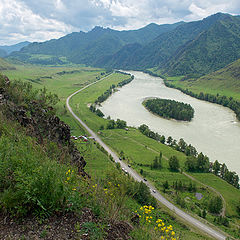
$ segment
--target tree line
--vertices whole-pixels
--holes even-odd
[[[223,96],[225,95],[221,96],[219,94],[215,95],[210,94],[201,92],[199,94],[193,92],[188,89],[184,89],[180,87],[176,87],[172,84],[164,80],[165,85],[168,87],[177,89],[186,94],[201,100],[204,100],[209,102],[218,104],[229,108],[234,111],[238,120],[240,120],[240,101],[235,100],[231,97]]]
[[[155,98],[153,99],[149,99],[144,101],[143,104],[148,110],[164,118],[172,118],[178,120],[189,121],[193,118],[194,114],[194,110],[191,106],[190,104],[182,103],[184,102],[179,102],[174,100],[164,99]]]
[[[100,117],[104,117],[104,115],[100,109],[96,109],[98,108],[95,106],[99,105],[110,97],[115,90],[116,86],[115,84],[112,84],[104,93],[95,100],[94,104],[91,104],[89,109],[94,113],[95,113]],[[134,76],[130,74],[126,73],[123,74],[128,75],[130,75],[130,78],[127,79],[122,81],[117,84],[118,87],[121,87],[131,82],[134,78]],[[121,71],[120,73],[122,73]]]
[[[176,150],[184,153],[188,156],[197,156],[197,151],[195,147],[193,147],[190,143],[189,145],[181,138],[178,142],[170,136],[167,138],[163,135],[161,135],[150,130],[148,126],[144,124],[143,124],[138,128],[140,131],[140,132],[148,137],[156,140],[162,143],[162,144],[166,144],[170,146]]]
[[[166,139],[165,135],[161,135],[150,130],[148,126],[143,124],[138,128],[140,132],[148,137],[167,145],[180,152],[183,152],[187,157],[185,163],[185,167],[187,171],[192,172],[211,172],[217,176],[218,176],[232,185],[237,188],[239,188],[239,176],[233,171],[229,171],[225,163],[221,164],[216,160],[214,163],[210,163],[208,156],[202,153],[198,153],[195,147],[190,144],[188,144],[181,138],[178,142],[170,136]],[[175,156],[172,156],[169,161],[173,165],[168,164],[171,170],[177,170],[176,166],[178,166],[178,164]],[[152,168],[161,168],[161,160],[159,157],[153,160]]]

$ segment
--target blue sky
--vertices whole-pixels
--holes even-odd
[[[43,41],[63,36],[74,31],[89,31],[95,26],[99,26],[108,27],[119,30],[130,29],[136,29],[144,26],[152,22],[159,24],[172,23],[179,21],[192,21],[201,19],[215,13],[220,12],[229,13],[235,15],[240,14],[240,0],[87,0],[8,0],[0,0],[0,45],[8,45],[17,43],[23,41]]]

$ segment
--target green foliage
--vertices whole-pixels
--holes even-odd
[[[116,129],[114,128],[120,129],[124,129],[128,126],[127,125],[126,121],[118,119],[116,120],[118,121],[110,120],[109,120],[107,124],[106,129]]]
[[[174,171],[178,171],[180,166],[179,163],[179,161],[176,156],[171,156],[173,157],[170,157],[169,161],[169,165],[170,169]]]
[[[185,163],[186,170],[192,172],[196,171],[203,172],[209,172],[210,165],[209,160],[209,158],[201,153],[197,155],[197,157],[192,156],[188,156]]]
[[[0,138],[0,190],[1,188],[0,198],[1,206],[12,213],[20,216],[28,214],[30,212],[40,217],[48,215],[55,211],[60,210],[66,207],[67,201],[73,193],[72,187],[75,187],[76,181],[76,177],[75,173],[71,172],[67,174],[69,167],[66,165],[61,165],[55,160],[50,159],[41,147],[37,145],[33,139],[22,134],[14,134],[14,130],[9,129],[7,126],[3,126],[4,130]]]
[[[161,169],[162,167],[162,154],[160,151],[160,156],[156,156],[153,161],[153,164],[150,166],[154,169]]]
[[[217,196],[212,198],[211,198],[209,202],[208,208],[209,212],[217,214],[219,214],[223,206],[222,200],[221,197]]]
[[[150,111],[164,118],[172,118],[178,120],[190,121],[193,117],[194,113],[194,109],[188,104],[186,104],[182,102],[178,102],[174,100],[162,99],[157,98],[153,99],[149,99],[143,102],[143,105]]]

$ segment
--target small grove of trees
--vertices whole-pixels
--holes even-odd
[[[191,180],[188,185],[184,183],[183,184],[181,180],[177,180],[173,182],[172,187],[174,189],[177,191],[181,191],[196,192],[196,185],[194,182],[193,184]]]
[[[161,151],[158,157],[157,155],[154,159],[152,164],[151,165],[151,169],[161,169],[162,167],[162,153]]]
[[[178,171],[180,166],[179,161],[176,156],[171,156],[169,160],[169,168],[173,171]]]
[[[209,212],[216,214],[219,214],[221,211],[223,207],[223,205],[222,200],[220,196],[217,196],[213,197],[209,200],[208,207]]]
[[[209,158],[201,152],[197,157],[192,156],[188,156],[185,163],[186,170],[192,172],[209,172],[210,165]]]
[[[127,127],[127,125],[126,121],[118,119],[116,121],[112,120],[109,120],[106,127],[108,129],[113,129],[117,128],[119,129],[123,129]]]
[[[194,109],[192,108],[190,104],[187,104],[182,102],[178,102],[174,100],[164,99],[154,98],[156,99],[149,99],[143,102],[143,105],[150,111],[164,118],[172,118],[177,120],[190,121],[193,117],[194,113]]]
[[[94,113],[98,116],[100,117],[104,117],[104,115],[101,110],[96,108],[96,106],[92,104],[89,109],[90,109],[90,111]]]
[[[95,104],[99,104],[103,102],[109,97],[110,97],[115,90],[116,86],[115,84],[112,84],[102,95],[97,98],[97,100],[95,100]],[[131,82],[134,78],[134,76],[129,74],[125,74],[128,75],[132,76],[128,79],[122,81],[117,84],[118,87],[121,87]]]
[[[239,188],[239,177],[236,173],[236,172],[229,171],[225,163],[221,164],[216,160],[213,164],[212,167],[212,171],[215,175],[220,177],[229,183],[237,188]]]

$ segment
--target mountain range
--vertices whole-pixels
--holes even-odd
[[[240,58],[240,16],[232,16],[228,14],[218,13],[201,20],[192,22],[180,22],[173,24],[156,25],[152,23],[143,28],[137,30],[123,31],[118,31],[107,28],[97,27],[88,32],[74,32],[59,39],[55,39],[41,43],[33,43],[28,45],[17,52],[10,53],[10,58],[14,58],[26,62],[35,63],[33,56],[44,55],[52,56],[51,62],[62,63],[61,57],[65,57],[69,62],[100,67],[142,70],[155,67],[164,75],[173,76],[180,75],[201,76],[217,70]],[[44,57],[39,63],[45,64]],[[50,62],[46,61],[47,65]]]

